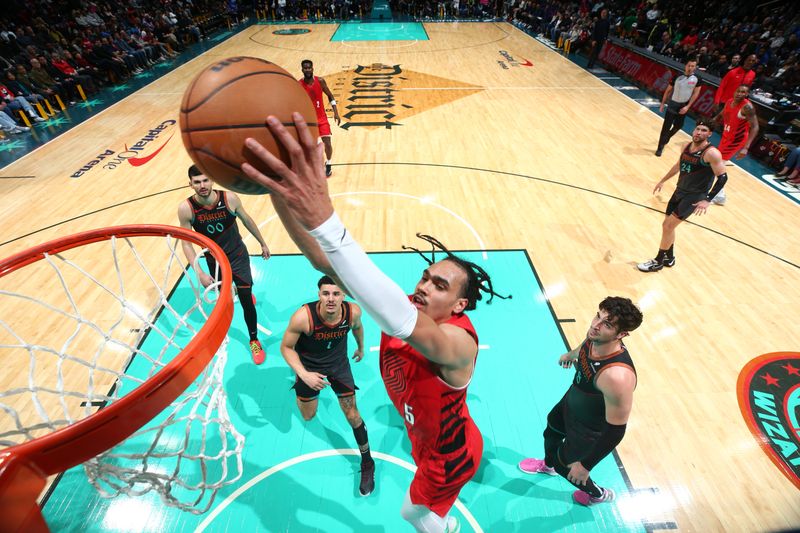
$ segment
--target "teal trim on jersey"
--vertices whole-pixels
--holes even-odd
[[[425,41],[430,40],[422,24],[413,22],[391,23],[376,23],[350,22],[352,23],[341,23],[330,40],[334,42],[373,41]]]
[[[251,258],[259,323],[274,334],[260,337],[268,356],[262,366],[252,364],[247,346],[248,338],[240,306],[235,304],[225,382],[230,416],[246,440],[243,456],[244,475],[234,486],[221,490],[209,513],[198,516],[165,507],[154,493],[137,498],[101,499],[88,483],[81,467],[70,470],[61,478],[43,509],[52,531],[100,532],[113,531],[159,532],[194,531],[208,519],[207,531],[393,532],[411,530],[398,513],[413,475],[403,464],[413,462],[403,420],[391,405],[381,379],[378,364],[379,331],[371,317],[364,315],[365,358],[351,365],[358,389],[356,396],[376,460],[376,491],[366,498],[358,494],[359,461],[354,436],[331,390],[322,390],[317,417],[308,423],[300,417],[291,386],[295,377],[279,353],[280,338],[293,312],[316,295],[318,274],[302,256],[273,256],[268,262],[255,255]],[[525,457],[543,455],[542,433],[548,412],[568,388],[574,372],[561,369],[556,359],[569,348],[526,252],[510,250],[459,254],[488,270],[498,293],[513,295],[513,299],[482,302],[469,314],[477,330],[481,348],[467,398],[468,407],[484,438],[484,454],[477,476],[461,490],[460,502],[482,531],[495,533],[541,531],[580,532],[645,531],[641,518],[648,508],[638,505],[613,457],[606,457],[593,471],[594,479],[618,492],[618,501],[586,509],[571,502],[572,486],[559,477],[521,474],[516,464]],[[426,263],[414,252],[369,254],[375,263],[406,291],[411,292]],[[174,306],[189,294],[184,278],[170,297]],[[464,532],[474,531],[463,511],[453,508]],[[595,311],[587,308],[583,317],[564,317],[588,324]],[[351,356],[355,346],[351,338],[348,351]]]

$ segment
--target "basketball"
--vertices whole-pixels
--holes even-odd
[[[179,121],[183,142],[192,160],[202,172],[218,184],[232,191],[247,194],[269,194],[267,189],[249,179],[241,170],[241,163],[248,162],[267,176],[278,177],[244,145],[245,138],[251,137],[257,140],[268,150],[290,167],[291,162],[287,151],[272,135],[266,124],[267,115],[274,115],[297,137],[291,115],[295,110],[303,115],[314,138],[318,137],[316,114],[309,96],[293,76],[277,65],[262,59],[250,57],[233,57],[214,63],[206,68],[189,84],[182,101]]]

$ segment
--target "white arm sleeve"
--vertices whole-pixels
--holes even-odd
[[[384,332],[394,337],[405,339],[411,335],[416,324],[418,310],[411,303],[403,290],[374,264],[346,229],[335,212],[331,217],[322,224],[308,233],[317,241],[328,258],[334,270],[352,296],[378,324]]]

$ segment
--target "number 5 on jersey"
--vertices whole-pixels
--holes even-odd
[[[404,415],[405,419],[410,425],[414,425],[415,419],[412,411],[412,407],[406,403],[404,403]]]

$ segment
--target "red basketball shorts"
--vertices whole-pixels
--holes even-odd
[[[748,136],[746,135],[739,142],[735,142],[734,135],[727,137],[723,136],[718,147],[724,161],[728,161],[745,146]]]
[[[323,114],[317,117],[318,127],[320,137],[327,136],[331,136],[331,127],[328,120],[327,115]]]
[[[467,433],[466,445],[448,454],[437,454],[422,449],[419,454],[413,451],[419,448],[413,443],[412,447],[412,454],[417,465],[417,471],[409,488],[411,502],[416,505],[423,505],[441,517],[445,517],[454,504],[463,486],[473,478],[480,464],[483,448],[483,440],[477,427],[473,423]]]

